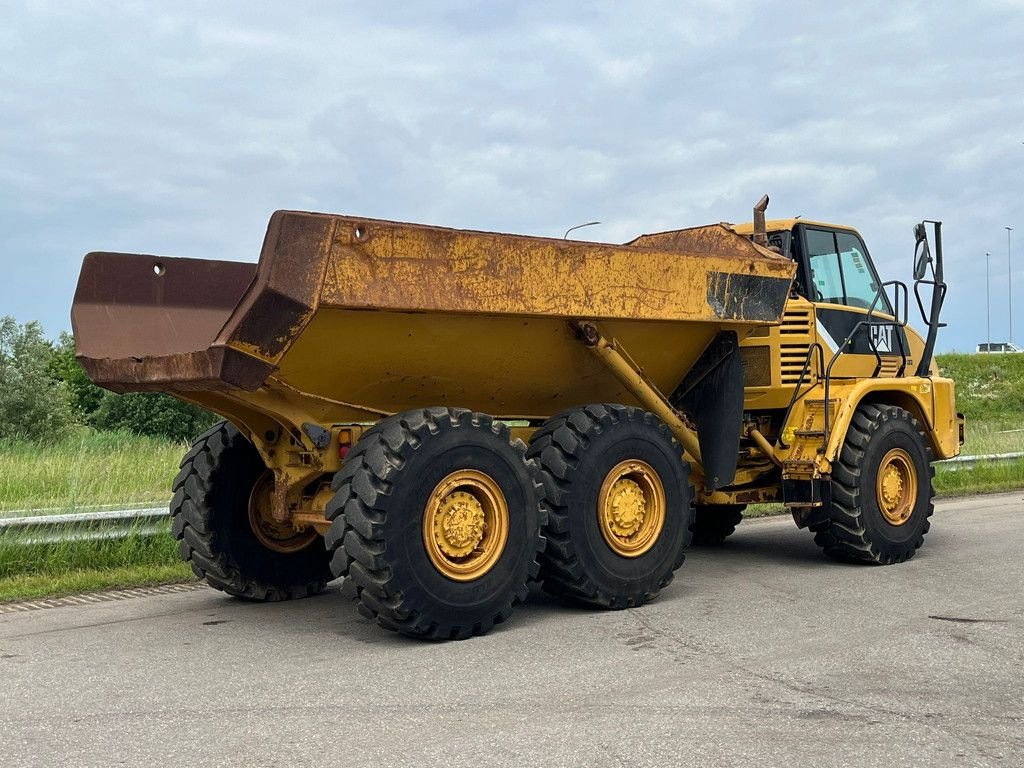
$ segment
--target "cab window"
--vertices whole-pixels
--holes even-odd
[[[838,254],[833,233],[821,230],[806,229],[807,252],[810,277],[811,300],[817,302],[844,304],[844,291]]]
[[[879,290],[872,270],[858,238],[850,233],[837,232],[836,237],[840,263],[845,287],[845,303],[850,306],[868,309],[875,301]],[[875,305],[877,309],[885,311],[886,307],[885,299],[880,299]]]
[[[837,304],[866,309],[871,307],[879,291],[879,285],[873,269],[862,244],[857,236],[848,232],[837,232],[808,228],[805,231],[808,265],[810,272],[810,299],[816,302]],[[875,305],[875,309],[882,312],[891,312],[887,298],[883,295]]]

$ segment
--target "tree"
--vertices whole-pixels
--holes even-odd
[[[73,424],[74,420],[65,383],[54,375],[49,365],[56,349],[44,336],[40,324],[34,321],[20,326],[13,317],[5,316],[0,321],[0,437],[50,442],[60,439]]]
[[[106,391],[93,384],[75,357],[74,341],[70,334],[63,333],[53,354],[49,370],[65,383],[77,419],[82,423],[101,430],[116,431],[121,430],[140,434],[165,437],[180,441],[189,440],[204,431],[216,421],[217,417],[207,411],[160,393],[130,393],[121,395]]]
[[[93,383],[75,357],[75,344],[71,334],[63,332],[54,348],[48,367],[51,375],[65,383],[75,417],[80,423],[88,424],[93,413],[99,408],[106,392]]]

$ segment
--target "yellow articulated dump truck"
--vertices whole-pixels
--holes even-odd
[[[173,532],[197,576],[226,593],[258,602],[312,596],[336,578],[364,615],[397,632],[424,638],[460,638],[483,633],[506,619],[534,581],[567,599],[613,609],[641,606],[669,584],[690,543],[718,544],[734,530],[747,503],[782,502],[833,558],[884,564],[906,561],[922,545],[932,510],[932,462],[957,455],[964,434],[951,380],[941,377],[932,359],[944,291],[940,225],[917,225],[914,292],[927,330],[923,338],[907,326],[907,285],[881,281],[856,230],[802,220],[765,221],[765,197],[748,225],[719,224],[648,235],[617,245],[456,230],[344,216],[282,211],[272,216],[258,265],[96,251],[85,257],[71,313],[79,359],[94,382],[115,392],[160,391],[209,409],[226,419],[195,440],[173,485]]]

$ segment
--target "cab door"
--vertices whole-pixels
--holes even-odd
[[[903,328],[887,325],[856,328],[859,322],[865,320],[873,303],[872,320],[893,320],[892,305],[884,291],[863,241],[855,231],[801,223],[795,228],[794,235],[802,253],[802,286],[808,299],[814,304],[819,339],[824,347],[826,363],[847,338],[853,334],[843,354],[831,370],[834,377],[870,377],[877,367],[875,348],[882,357],[881,375],[894,375],[902,363],[901,349],[910,352]]]

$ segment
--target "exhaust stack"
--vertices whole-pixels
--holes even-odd
[[[753,209],[753,235],[752,239],[755,244],[762,246],[767,247],[768,243],[765,215],[765,211],[769,203],[769,199],[768,195],[764,195],[755,205]]]

